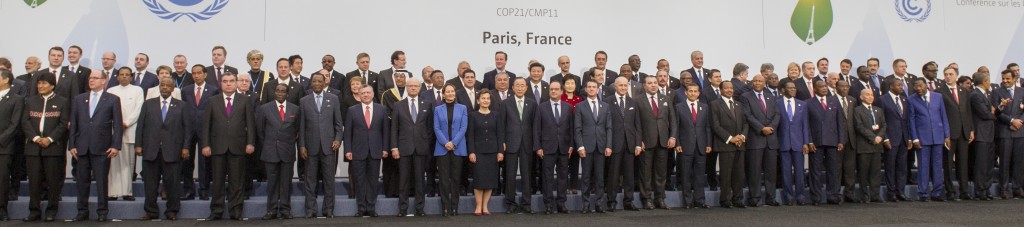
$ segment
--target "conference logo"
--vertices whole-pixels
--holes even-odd
[[[932,4],[932,0],[894,0],[895,9],[899,17],[903,20],[907,22],[922,22],[928,19],[930,15]]]
[[[180,19],[185,18],[195,22],[204,21],[209,19],[221,12],[230,0],[162,0],[143,0],[143,2],[150,11],[158,16],[159,18],[176,22]]]
[[[830,0],[799,0],[795,8],[791,17],[791,26],[796,36],[804,41],[808,45],[812,45],[823,38],[827,34],[831,27],[833,22],[833,12]]]
[[[45,0],[24,0],[24,1],[29,7],[34,8],[35,8],[41,5],[47,1]]]

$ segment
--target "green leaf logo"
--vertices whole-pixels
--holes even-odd
[[[46,2],[46,0],[24,0],[25,3],[32,8],[35,8],[42,4]]]
[[[791,18],[791,27],[798,38],[802,39],[809,45],[813,44],[824,37],[831,28],[833,21],[833,13],[830,0],[799,0],[795,8]]]

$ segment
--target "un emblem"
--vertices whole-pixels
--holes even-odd
[[[907,22],[922,22],[928,18],[930,14],[932,8],[932,4],[931,0],[895,0],[894,2],[896,11],[899,16],[903,20]]]
[[[150,11],[162,19],[174,21],[175,22],[182,18],[186,18],[195,22],[207,20],[218,14],[228,4],[229,0],[162,0],[143,0],[143,2]],[[173,9],[169,9],[163,5],[166,3],[174,4]]]

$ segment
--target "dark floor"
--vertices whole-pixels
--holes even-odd
[[[677,226],[689,225],[710,226],[1021,226],[1024,221],[1024,200],[1012,200],[945,202],[903,202],[897,203],[826,205],[819,206],[769,207],[738,209],[715,208],[692,210],[666,210],[618,211],[613,213],[584,215],[579,213],[550,215],[536,214],[532,215],[520,214],[513,215],[497,214],[481,217],[462,215],[455,217],[443,217],[436,215],[424,217],[390,217],[368,218],[338,217],[331,219],[301,219],[266,221],[261,220],[204,222],[193,220],[143,222],[134,220],[119,222],[98,223],[94,221],[77,223],[59,222],[45,224],[16,221],[0,222],[0,226],[56,226],[60,225],[89,226],[221,226],[305,226],[309,225],[378,226],[402,226],[411,227],[434,226],[485,226],[489,227],[506,226]]]

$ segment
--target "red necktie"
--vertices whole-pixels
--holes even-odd
[[[200,105],[201,95],[201,87],[197,87],[196,89],[195,96],[195,105],[198,107]]]
[[[933,82],[929,81],[929,89],[930,91],[934,91],[934,86]]]
[[[696,125],[697,117],[697,113],[695,108],[695,104],[693,103],[691,103],[691,114],[694,122]]]
[[[654,116],[658,116],[659,112],[659,109],[656,101],[653,95],[651,97],[651,105],[653,110]]]
[[[758,100],[763,111],[763,112],[767,113],[766,107],[762,96],[759,92],[757,95],[758,96]]]
[[[280,105],[279,106],[279,114],[281,118],[282,121],[286,120],[285,119],[284,105],[282,104]]]
[[[364,118],[367,128],[370,128],[371,124],[370,107],[371,106],[366,106],[364,113]]]
[[[960,103],[958,97],[956,89],[954,87],[950,87],[951,93],[957,104],[959,104]]]
[[[827,106],[826,103],[825,98],[819,98],[823,109],[827,110]]]

